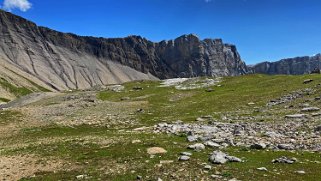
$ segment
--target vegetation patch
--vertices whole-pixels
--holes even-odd
[[[30,94],[31,93],[33,92],[29,89],[24,87],[18,87],[10,83],[6,80],[4,78],[0,78],[0,86],[7,90],[9,92],[13,94],[17,97],[19,97]]]

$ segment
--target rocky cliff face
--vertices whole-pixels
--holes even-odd
[[[317,54],[317,55],[309,57],[309,56],[285,59],[275,62],[266,62],[260,63],[256,65],[251,68],[254,73],[273,74],[288,74],[295,75],[304,74],[308,74],[312,72],[316,69],[321,69],[321,54]]]
[[[245,64],[241,59],[234,45],[224,44],[220,39],[214,40],[209,39],[201,40],[196,35],[184,35],[174,40],[155,43],[147,40],[139,36],[132,36],[125,38],[110,38],[112,39],[89,37],[85,37],[59,32],[43,27],[39,27],[35,24],[18,16],[0,10],[0,64],[9,64],[28,74],[35,79],[40,80],[46,86],[56,90],[75,89],[84,89],[92,86],[106,84],[115,84],[133,80],[148,79],[203,76],[234,76],[244,74],[248,71]]]

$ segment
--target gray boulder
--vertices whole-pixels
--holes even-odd
[[[195,151],[201,151],[205,149],[205,145],[201,143],[195,143],[197,144],[189,145],[188,147],[189,149],[193,149]]]
[[[251,149],[259,149],[257,150],[265,149],[266,148],[266,144],[261,142],[257,143],[256,143],[250,146]]]

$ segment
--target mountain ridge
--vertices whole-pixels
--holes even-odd
[[[4,11],[0,11],[0,36],[3,37],[0,41],[0,59],[20,68],[20,70],[40,79],[49,87],[56,90],[77,89],[85,89],[97,85],[122,83],[127,81],[147,79],[155,80],[159,79],[182,77],[209,76],[232,76],[246,74],[247,68],[234,45],[224,44],[222,40],[218,39],[207,39],[201,40],[195,35],[184,35],[173,40],[163,41],[155,43],[139,36],[129,36],[125,38],[98,38],[90,36],[81,36],[71,33],[63,33],[44,27],[38,26],[34,23],[28,20]]]
[[[273,74],[277,74],[294,75],[307,74],[320,71],[321,67],[321,55],[320,53],[312,56],[298,56],[298,57],[282,59],[278,61],[272,62],[267,61],[259,63],[248,68],[254,73]]]

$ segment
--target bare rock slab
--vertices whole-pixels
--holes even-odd
[[[147,153],[151,155],[162,154],[168,153],[167,152],[164,148],[158,147],[152,147],[147,149]]]

